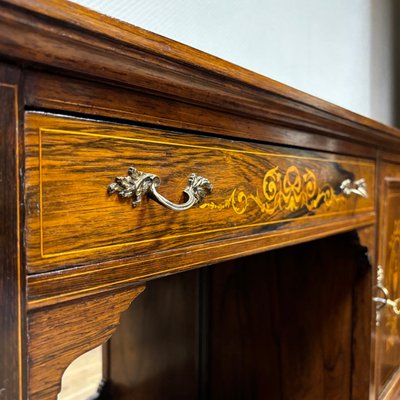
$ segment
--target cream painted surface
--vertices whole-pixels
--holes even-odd
[[[359,113],[390,124],[394,121],[394,59],[393,43],[395,19],[394,8],[395,0],[199,0],[74,0],[79,3],[95,10],[176,40],[217,56]]]
[[[62,389],[58,396],[57,400],[80,400],[95,399],[102,377],[102,348],[101,346],[84,354],[71,363],[64,373],[62,380]]]

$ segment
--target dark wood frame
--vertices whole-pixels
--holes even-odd
[[[21,239],[23,232],[20,231],[20,227],[23,222],[22,189],[21,175],[23,171],[20,168],[23,157],[23,136],[21,130],[21,118],[23,107],[21,103],[20,80],[21,75],[19,69],[0,64],[0,159],[2,163],[0,170],[0,213],[2,220],[0,227],[0,307],[2,311],[0,315],[0,355],[0,397],[4,392],[7,398],[21,399],[25,397],[26,380],[25,375],[26,345],[26,319],[25,315],[26,303],[26,295],[25,272],[23,266],[23,252],[21,248]]]

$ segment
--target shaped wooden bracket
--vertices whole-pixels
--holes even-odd
[[[61,387],[62,375],[71,362],[84,353],[106,342],[112,335],[118,326],[121,313],[126,310],[134,299],[144,290],[143,286],[123,290],[104,293],[83,299],[62,303],[55,306],[33,310],[29,315],[29,342],[28,346],[29,360],[29,400],[56,400]]]

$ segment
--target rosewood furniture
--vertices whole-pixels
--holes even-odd
[[[69,364],[83,353],[105,342],[104,380],[99,399],[398,399],[400,391],[400,269],[400,132],[199,51],[61,0],[0,0],[0,249],[0,400],[56,400],[62,375]]]

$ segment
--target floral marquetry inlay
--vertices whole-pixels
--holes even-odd
[[[400,219],[394,220],[394,228],[388,246],[389,250],[388,259],[387,270],[389,271],[391,283],[391,290],[394,297],[399,297],[400,291],[399,284],[400,262]],[[399,335],[399,320],[397,315],[391,315],[388,319],[386,324],[388,329],[390,333],[388,336],[386,343],[386,349],[388,350],[395,345],[398,339]]]
[[[309,211],[315,210],[323,204],[328,208],[334,207],[338,209],[342,208],[346,204],[346,199],[342,196],[336,194],[334,189],[330,184],[326,183],[320,186],[315,175],[310,169],[306,168],[302,174],[296,166],[291,166],[282,173],[278,167],[268,170],[264,176],[262,187],[262,195],[257,188],[254,193],[246,193],[245,191],[235,188],[227,199],[219,203],[209,202],[203,204],[199,207],[220,210],[231,208],[236,214],[242,214],[246,212],[251,202],[255,203],[263,214],[272,215],[279,211],[295,211],[305,208]]]

